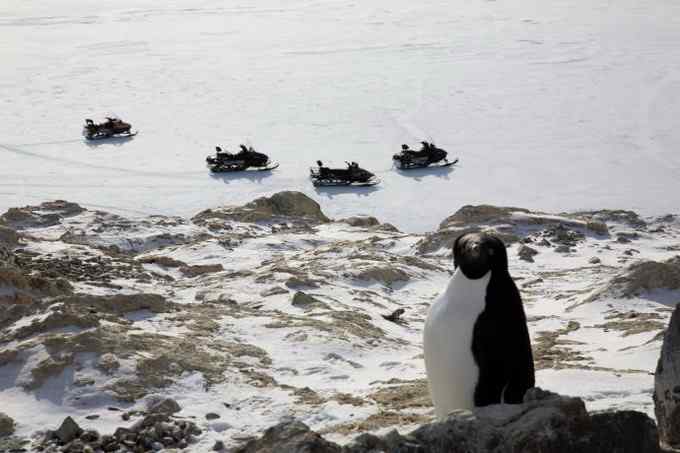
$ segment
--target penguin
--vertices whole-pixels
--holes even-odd
[[[445,417],[454,409],[470,409],[498,403],[518,404],[522,402],[525,392],[536,384],[532,350],[525,314],[520,294],[508,270],[508,259],[505,245],[498,237],[483,233],[467,233],[458,237],[453,244],[454,273],[445,291],[432,304],[425,324],[423,337],[425,365],[431,397],[438,417]]]

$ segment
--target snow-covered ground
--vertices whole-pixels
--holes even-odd
[[[576,215],[550,215],[486,207],[466,208],[445,220],[445,228],[430,234],[407,234],[365,219],[319,224],[312,208],[306,219],[277,217],[260,224],[238,222],[255,211],[208,210],[191,219],[156,216],[133,221],[99,211],[83,211],[76,206],[53,203],[10,212],[0,219],[24,235],[14,253],[16,263],[0,269],[0,303],[9,307],[0,323],[0,409],[16,420],[19,437],[57,426],[68,414],[84,427],[110,434],[116,427],[132,425],[139,417],[124,421],[119,412],[142,408],[146,399],[158,394],[176,399],[183,409],[179,416],[192,417],[204,431],[196,448],[209,449],[217,439],[234,446],[286,417],[295,417],[337,441],[346,441],[358,432],[399,429],[403,432],[433,418],[422,356],[422,329],[431,302],[447,284],[452,270],[448,241],[458,229],[491,228],[507,239],[511,272],[523,296],[533,345],[537,386],[584,399],[589,410],[634,409],[653,415],[653,376],[663,333],[674,304],[680,301],[679,273],[680,227],[677,216],[644,220],[629,212],[604,212]],[[402,323],[391,322],[383,316],[403,307]],[[636,265],[654,265],[654,273],[636,271]],[[526,246],[535,251],[531,260],[520,259]],[[69,279],[73,289],[55,284],[58,277]],[[34,277],[23,281],[17,274]],[[206,419],[211,412],[220,418]]]
[[[645,214],[677,213],[680,136],[677,120],[680,110],[680,2],[669,0],[509,0],[505,1],[381,0],[358,2],[351,0],[98,0],[3,0],[0,4],[0,209],[58,197],[130,215],[155,213],[189,215],[201,208],[241,202],[283,189],[302,190],[320,202],[330,216],[369,213],[409,231],[425,231],[463,204],[480,202],[557,211],[584,208],[629,208]],[[204,158],[218,143],[232,148],[244,140],[282,163],[273,174],[214,177],[204,167]],[[354,159],[384,179],[379,187],[361,190],[313,190],[306,170],[317,158],[335,166]],[[420,139],[432,139],[462,161],[454,170],[402,174],[391,169],[391,156],[403,141],[415,146]],[[84,117],[99,119],[112,112],[131,122],[141,134],[126,142],[87,144],[79,136]]]

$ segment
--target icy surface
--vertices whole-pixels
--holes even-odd
[[[202,208],[240,202],[284,189],[302,190],[320,202],[332,218],[359,213],[371,214],[409,231],[426,231],[462,204],[480,202],[557,211],[601,207],[634,209],[646,215],[676,211],[680,198],[677,183],[680,172],[680,130],[676,126],[680,105],[680,3],[668,0],[491,1],[377,0],[372,2],[291,0],[169,0],[34,1],[2,0],[0,12],[0,209],[59,197],[128,215],[157,213],[190,216]],[[244,140],[282,163],[277,171],[246,176],[211,176],[204,165],[204,158],[218,143],[232,149]],[[314,190],[306,175],[316,158],[335,166],[354,159],[383,179],[381,186],[360,190]],[[455,169],[400,173],[391,168],[391,155],[405,142],[415,146],[420,139],[431,139],[462,161]],[[141,133],[129,141],[85,143],[79,135],[85,117],[100,120],[107,113],[119,114]]]

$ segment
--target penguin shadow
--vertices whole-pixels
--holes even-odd
[[[101,139],[95,140],[91,140],[83,139],[85,143],[88,147],[92,149],[96,149],[106,145],[117,146],[115,147],[121,146],[130,141],[134,140],[135,136],[112,137]]]
[[[215,172],[209,171],[209,176],[213,179],[221,181],[225,184],[229,184],[245,180],[251,181],[259,184],[265,179],[271,176],[272,171],[247,171],[221,172]]]
[[[318,195],[331,199],[339,195],[350,194],[356,195],[358,197],[364,197],[369,195],[372,193],[380,190],[380,188],[375,186],[367,186],[363,187],[359,186],[315,186],[314,189]]]
[[[446,167],[428,167],[405,170],[395,166],[396,173],[402,176],[411,178],[417,181],[421,181],[425,178],[432,176],[442,179],[449,180],[455,168],[460,165],[457,163]]]

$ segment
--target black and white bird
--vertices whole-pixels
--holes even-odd
[[[437,416],[444,417],[454,409],[466,409],[500,403],[521,403],[525,392],[535,384],[533,356],[526,318],[520,294],[509,272],[506,247],[498,237],[482,233],[468,233],[457,238],[453,247],[455,272],[446,289],[431,306],[424,329],[424,353],[429,387]]]

